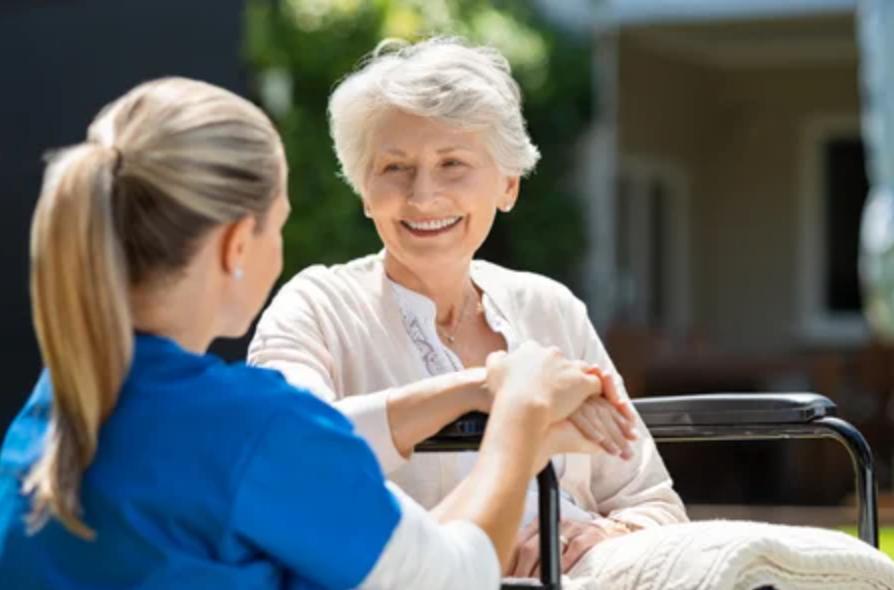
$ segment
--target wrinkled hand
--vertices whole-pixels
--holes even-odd
[[[619,385],[619,377],[616,373],[602,370],[597,366],[580,361],[582,370],[599,378],[601,383],[602,395],[616,410],[630,422],[635,422],[636,416],[631,403],[621,392]]]
[[[629,400],[621,394],[614,374],[602,371],[596,367],[579,362],[581,370],[600,379],[602,387],[602,397],[588,397],[577,410],[564,422],[568,425],[573,425],[577,432],[573,432],[565,426],[556,425],[547,441],[546,447],[552,453],[546,457],[563,453],[594,453],[603,451],[628,461],[634,455],[631,443],[639,438],[635,427],[636,415]]]
[[[561,568],[563,573],[567,574],[587,551],[603,541],[632,532],[622,524],[609,524],[605,521],[584,523],[562,519],[560,523],[560,536],[568,542],[561,548]],[[514,577],[540,577],[540,567],[539,524],[536,518],[532,523],[523,528],[519,533],[515,550],[507,575]]]
[[[605,398],[588,398],[568,420],[587,438],[598,445],[601,449],[610,454],[619,456],[625,460],[632,458],[633,454],[631,442],[638,439],[638,434],[635,428],[635,418],[624,415]]]

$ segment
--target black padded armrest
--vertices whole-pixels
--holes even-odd
[[[453,422],[445,426],[433,439],[457,439],[480,438],[483,434],[486,426],[488,415],[480,412],[472,412],[462,416]]]
[[[826,397],[813,393],[770,393],[766,394],[734,393],[664,396],[634,399],[633,403],[648,428],[686,425],[699,426],[728,425],[801,424],[826,416],[835,416],[836,405]],[[486,426],[487,414],[474,412],[465,415],[447,426],[429,440],[429,446],[463,440],[475,440],[481,437]]]
[[[836,405],[826,397],[813,393],[779,393],[757,394],[739,393],[735,394],[714,394],[656,397],[635,399],[634,405],[648,427],[683,425],[703,426],[711,425],[802,424],[826,416],[835,416]]]

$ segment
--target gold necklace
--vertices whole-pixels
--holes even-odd
[[[452,334],[446,334],[442,328],[438,328],[441,333],[447,340],[451,345],[454,344],[457,333],[462,324],[470,298],[469,292],[464,299],[457,322]]]

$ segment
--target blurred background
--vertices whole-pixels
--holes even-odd
[[[874,338],[864,318],[858,268],[860,220],[869,185],[861,124],[860,53],[856,0],[367,0],[4,0],[0,7],[0,176],[5,204],[0,235],[7,287],[1,293],[6,325],[5,386],[0,402],[0,429],[6,428],[41,369],[28,305],[28,228],[40,184],[44,150],[81,141],[91,118],[103,105],[140,81],[164,75],[187,75],[230,88],[263,106],[282,131],[291,167],[290,192],[294,213],[286,229],[286,278],[308,264],[340,262],[379,249],[380,243],[349,188],[338,177],[324,111],[332,86],[384,37],[413,39],[432,34],[456,34],[498,47],[509,59],[525,96],[525,115],[544,160],[523,184],[521,201],[511,216],[502,216],[480,256],[513,267],[545,273],[567,283],[585,302],[633,396],[728,391],[817,391],[835,400],[842,415],[863,431],[875,451],[884,505],[894,470],[894,348]],[[845,450],[833,442],[665,446],[662,450],[679,490],[697,515],[723,515],[831,525],[851,522],[853,478]],[[243,355],[247,340],[216,343],[216,351],[233,360]]]

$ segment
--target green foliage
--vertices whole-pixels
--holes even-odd
[[[285,230],[286,276],[312,263],[338,263],[382,247],[370,222],[363,217],[358,198],[337,175],[338,167],[327,128],[326,107],[328,96],[335,84],[386,36],[414,40],[433,34],[461,35],[474,42],[494,45],[508,57],[525,96],[525,113],[534,142],[539,146],[544,157],[534,174],[523,182],[521,200],[510,216],[501,215],[480,256],[508,266],[539,272],[573,283],[575,267],[584,248],[584,228],[579,196],[574,194],[571,179],[576,143],[591,116],[590,46],[551,28],[526,1],[491,2],[478,0],[249,0],[246,15],[246,52],[261,103],[270,112],[281,131],[290,165],[290,195],[294,212]]]

